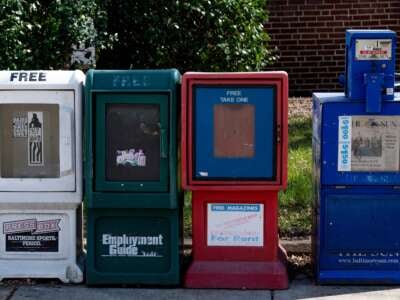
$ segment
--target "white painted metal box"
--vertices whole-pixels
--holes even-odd
[[[0,76],[0,222],[1,226],[0,243],[0,279],[37,277],[46,278],[58,278],[64,282],[79,282],[83,280],[82,271],[77,262],[82,252],[81,204],[82,198],[82,109],[82,89],[85,76],[81,71],[1,71]]]

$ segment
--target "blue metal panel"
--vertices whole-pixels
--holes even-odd
[[[320,283],[328,283],[343,282],[352,283],[359,282],[366,283],[370,282],[391,283],[400,281],[400,236],[398,232],[400,221],[398,217],[400,210],[400,191],[392,188],[371,188],[358,187],[347,189],[338,189],[322,188],[321,193],[319,214],[316,225],[319,233],[314,237],[320,241],[317,249],[316,262],[318,266],[317,279]]]
[[[400,206],[399,195],[387,195],[375,194],[372,189],[371,192],[361,194],[326,194],[326,205],[325,209],[326,217],[325,229],[326,235],[326,241],[325,246],[328,251],[379,251],[383,248],[387,250],[395,251],[400,249],[400,237],[398,233],[400,226],[400,217],[399,219]]]
[[[397,230],[400,226],[400,191],[395,187],[400,181],[398,172],[385,173],[367,172],[337,172],[338,132],[338,115],[366,115],[363,109],[365,103],[361,101],[350,101],[341,93],[315,93],[313,97],[313,158],[314,194],[315,200],[314,209],[313,256],[316,269],[316,279],[321,284],[342,284],[371,283],[394,284],[400,283],[400,236]],[[382,106],[382,115],[400,115],[400,101],[383,101]]]
[[[316,93],[314,96],[314,102],[321,106],[322,114],[319,118],[314,120],[314,123],[320,123],[320,125],[314,124],[314,126],[321,126],[321,130],[319,139],[321,140],[321,185],[400,185],[400,172],[344,172],[338,171],[338,120],[339,116],[350,116],[354,115],[361,116],[363,115],[368,116],[365,112],[365,104],[360,101],[348,101],[343,94],[337,93]],[[386,101],[382,102],[382,110],[379,116],[400,116],[400,101]],[[315,138],[318,138],[318,133],[314,133]]]
[[[276,149],[275,145],[276,95],[274,87],[267,86],[263,87],[221,87],[199,86],[195,88],[194,110],[195,140],[195,164],[194,169],[196,178],[207,179],[271,179],[275,177]],[[221,104],[227,105],[238,104],[238,103],[254,105],[255,117],[254,126],[255,130],[254,143],[254,156],[242,158],[223,158],[214,156],[214,105]],[[227,99],[227,92],[232,90],[240,92],[240,97],[234,97],[231,99]]]
[[[396,284],[396,285],[400,283],[400,271],[386,271],[382,270],[378,271],[374,270],[347,270],[344,272],[341,270],[338,271],[334,270],[323,270],[317,274],[317,282],[320,284],[382,284],[387,285]]]
[[[364,79],[364,74],[383,74],[382,82],[376,90],[383,94],[381,100],[393,100],[393,94],[395,66],[396,44],[396,33],[389,30],[346,30],[346,95],[352,100],[368,100],[367,83]],[[357,60],[355,56],[356,52],[356,41],[359,39],[363,40],[374,39],[388,39],[392,40],[392,55],[390,60]],[[387,93],[387,88],[391,88],[392,93]]]

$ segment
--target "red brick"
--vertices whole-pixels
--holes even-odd
[[[335,15],[335,19],[336,21],[340,21],[343,20],[341,21],[351,20],[352,18],[352,16],[348,15]]]
[[[371,4],[372,3],[374,3],[375,6],[376,4],[377,3],[373,1],[369,1],[367,2],[372,2],[370,3],[356,3],[352,4],[352,7],[355,8],[360,8],[362,9],[371,7]]]
[[[372,16],[370,15],[353,15],[352,18],[354,20],[362,20],[360,21],[366,20],[370,20]]]
[[[351,3],[344,3],[342,4],[336,4],[334,5],[335,9],[351,9],[352,7]]]
[[[362,8],[358,9],[358,14],[372,14],[376,13],[376,8]]]
[[[304,10],[303,13],[304,16],[319,16],[321,15],[321,11],[317,10]]]
[[[270,49],[278,48],[277,52],[281,58],[268,69],[280,69],[285,70],[289,73],[290,87],[290,94],[296,94],[311,95],[312,91],[319,90],[323,91],[344,90],[338,84],[338,75],[344,72],[345,53],[344,49],[345,35],[345,30],[352,28],[389,28],[400,33],[400,1],[390,0],[373,1],[368,0],[268,0],[268,6],[270,17],[264,26],[271,38]],[[397,62],[400,67],[400,50]]]

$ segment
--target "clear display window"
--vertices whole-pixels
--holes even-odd
[[[0,176],[3,178],[56,178],[60,177],[60,151],[59,104],[0,104],[0,124],[1,128],[0,137]]]
[[[400,118],[395,116],[380,116],[370,115],[368,116],[339,116],[338,156],[338,171],[351,172],[398,172],[400,169],[400,134],[399,130],[400,124]]]
[[[276,161],[276,138],[275,134],[276,118],[276,93],[274,88],[269,86],[197,86],[194,91],[193,114],[193,123],[194,133],[193,137],[194,149],[193,178],[205,180],[266,180],[275,179]]]
[[[106,111],[106,179],[112,181],[156,181],[160,180],[160,108],[159,104],[132,104],[106,104]]]

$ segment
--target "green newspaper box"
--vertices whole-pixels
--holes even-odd
[[[140,284],[175,285],[180,283],[181,208],[181,194],[178,189],[177,176],[177,141],[178,98],[180,86],[180,73],[176,70],[128,70],[120,71],[90,70],[87,74],[85,92],[85,165],[84,169],[87,213],[87,262],[86,275],[88,285],[113,284]]]

